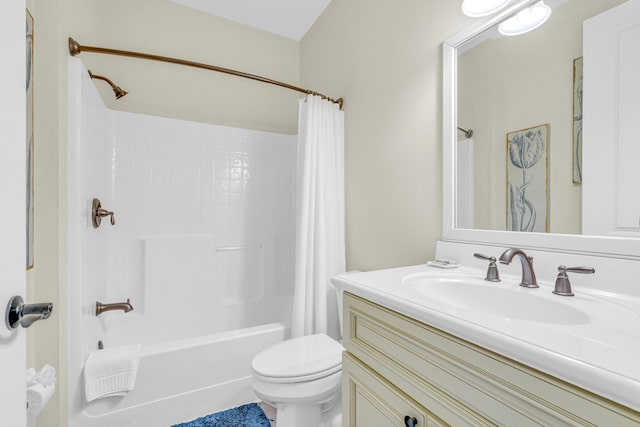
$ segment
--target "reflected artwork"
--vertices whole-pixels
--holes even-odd
[[[573,100],[573,182],[577,184],[582,184],[582,125],[583,115],[582,111],[583,105],[583,58],[581,57],[574,60]]]
[[[512,231],[535,232],[548,232],[548,148],[549,124],[534,127],[513,132],[507,134],[507,230]]]

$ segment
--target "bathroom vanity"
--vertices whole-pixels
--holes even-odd
[[[415,266],[363,273],[347,274],[334,278],[333,283],[343,291],[343,338],[346,351],[343,358],[343,426],[483,426],[494,425],[517,426],[623,426],[640,425],[640,371],[633,366],[633,356],[638,354],[638,342],[615,349],[619,341],[579,335],[607,331],[611,325],[599,317],[622,316],[638,317],[638,312],[621,306],[609,313],[604,305],[618,302],[602,300],[604,314],[590,312],[599,298],[586,296],[580,300],[552,295],[551,284],[543,283],[538,290],[519,288],[517,278],[506,278],[499,284],[483,283],[482,271],[461,268],[456,272],[444,271],[423,266]],[[445,295],[441,289],[450,288],[454,294],[459,287],[472,297],[468,301],[450,293]],[[537,304],[549,305],[549,318],[546,322]],[[531,300],[534,310],[520,309],[519,304]],[[500,316],[495,310],[504,304],[508,315]],[[487,293],[487,300],[477,299],[480,293]],[[469,286],[477,286],[479,293],[470,292]],[[564,307],[570,314],[563,316]]]

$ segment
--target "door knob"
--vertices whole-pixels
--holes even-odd
[[[5,316],[6,324],[10,330],[16,329],[19,325],[25,328],[30,327],[35,321],[42,320],[49,318],[53,309],[53,303],[25,304],[23,298],[19,296],[14,296],[8,303]]]

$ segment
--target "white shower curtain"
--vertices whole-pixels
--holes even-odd
[[[335,298],[329,282],[331,277],[345,271],[344,196],[344,114],[337,105],[318,96],[307,95],[299,104],[299,122],[297,162],[295,287],[292,322],[292,337],[327,332],[328,306],[328,298]]]

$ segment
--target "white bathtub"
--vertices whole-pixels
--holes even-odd
[[[249,381],[251,377],[250,363],[253,356],[263,349],[285,338],[285,329],[283,325],[276,323],[157,345],[143,346],[135,388],[126,396],[100,399],[86,404],[82,395],[76,395],[76,406],[82,407],[72,415],[70,425],[86,427],[161,427],[168,426],[256,400]]]

